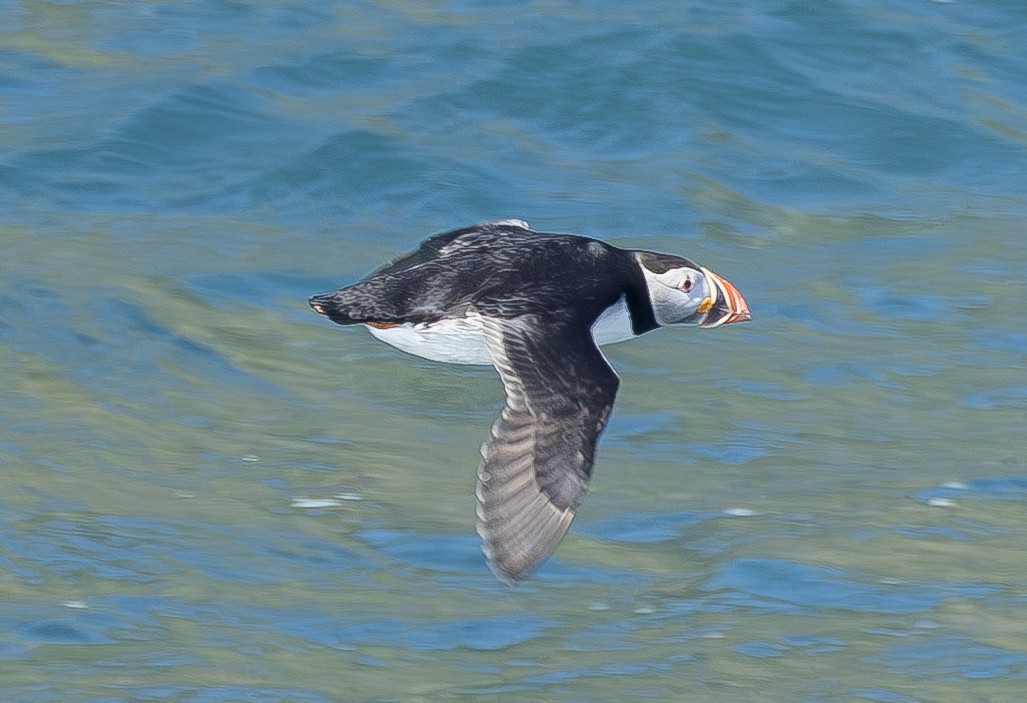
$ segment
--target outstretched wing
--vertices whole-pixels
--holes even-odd
[[[493,270],[498,269],[509,278],[510,272],[488,260],[488,255],[497,241],[517,236],[519,241],[546,241],[547,236],[532,232],[524,222],[519,220],[501,220],[480,224],[435,235],[423,241],[417,250],[401,257],[361,280],[327,294],[312,296],[308,302],[315,311],[342,325],[362,323],[385,327],[408,322],[421,323],[433,322],[447,315],[461,314],[470,299],[479,289],[493,284],[487,283]]]
[[[531,232],[529,225],[521,220],[499,220],[474,225],[434,235],[421,242],[417,250],[402,256],[377,270],[371,275],[388,274],[395,274],[434,260],[440,257],[445,249],[460,237],[473,239],[475,235],[493,236],[511,231]]]
[[[606,424],[620,381],[594,342],[589,328],[531,314],[510,319],[482,316],[487,346],[506,390],[506,405],[482,448],[483,461],[477,478],[477,529],[484,541],[483,550],[491,569],[502,578],[513,580],[522,578],[552,554],[573,520],[575,509],[587,490],[597,441]]]

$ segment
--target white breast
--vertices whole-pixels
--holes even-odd
[[[420,357],[442,362],[461,364],[492,364],[486,347],[480,319],[473,317],[446,319],[430,324],[406,324],[384,329],[367,326],[371,334],[380,340],[403,351]]]
[[[368,330],[378,339],[405,352],[424,358],[447,363],[492,365],[492,361],[487,349],[480,318],[473,314],[468,317],[445,319],[429,324],[406,324],[384,329],[368,326]],[[593,337],[600,346],[630,339],[634,337],[627,305],[623,298],[597,318],[592,329]]]

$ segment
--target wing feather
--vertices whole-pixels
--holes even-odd
[[[486,342],[506,392],[506,405],[482,448],[483,457],[476,490],[478,530],[483,539],[483,550],[492,570],[503,579],[521,579],[553,553],[572,522],[576,508],[585,493],[591,473],[596,443],[611,409],[620,380],[594,343],[589,328],[533,314],[510,319],[482,316]]]
[[[446,255],[446,251],[458,240],[472,243],[477,239],[489,237],[511,231],[533,233],[525,221],[511,219],[486,222],[433,235],[422,241],[417,250],[401,256],[375,271],[373,275],[384,274],[396,274],[429,262]]]

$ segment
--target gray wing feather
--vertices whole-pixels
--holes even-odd
[[[586,491],[592,468],[596,443],[611,409],[620,380],[595,345],[589,330],[532,315],[508,319],[483,317],[486,341],[506,392],[506,405],[482,448],[483,461],[478,475],[477,496],[478,531],[484,540],[483,550],[492,570],[502,578],[515,580],[523,577],[551,555],[571,524],[576,508]]]

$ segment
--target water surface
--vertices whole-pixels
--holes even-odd
[[[1019,2],[673,3],[314,3],[304,2],[49,3],[26,1],[0,8],[0,388],[0,565],[2,569],[0,688],[9,701],[149,701],[1013,701],[1027,687],[1027,460],[1027,301],[1022,282],[1027,263],[1027,59],[1022,49],[1027,16]],[[506,587],[487,572],[472,528],[476,451],[503,402],[495,372],[416,360],[310,313],[304,299],[359,277],[436,231],[501,217],[692,257],[733,280],[753,307],[754,323],[715,331],[665,330],[608,351],[623,381],[588,499],[557,555],[526,583]]]

